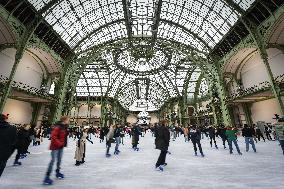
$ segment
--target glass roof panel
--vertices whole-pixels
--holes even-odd
[[[71,48],[76,48],[77,52],[87,49],[95,45],[101,44],[110,41],[129,37],[130,34],[133,37],[154,37],[153,25],[157,24],[159,38],[169,39],[189,45],[204,52],[207,52],[216,45],[235,23],[240,15],[223,0],[162,0],[160,10],[160,14],[156,14],[159,5],[157,0],[135,0],[127,1],[125,6],[121,0],[62,0],[43,15],[46,20],[53,28]],[[246,11],[255,0],[232,0],[238,5]],[[27,0],[38,10],[39,10],[51,0]],[[131,31],[127,32],[130,27]]]
[[[107,95],[118,99],[123,106],[128,109],[143,108],[150,110],[159,109],[167,99],[181,95],[184,89],[185,82],[189,80],[188,89],[188,97],[192,98],[196,89],[196,85],[202,70],[193,62],[189,61],[187,57],[195,52],[194,56],[205,58],[207,54],[226,34],[237,21],[240,15],[223,0],[162,0],[160,5],[157,0],[132,0],[125,3],[121,0],[62,0],[44,14],[45,19],[69,46],[81,57],[95,56],[88,52],[92,47],[100,45],[96,50],[96,55],[92,63],[88,65],[81,75],[76,88],[78,97],[90,95],[95,96]],[[28,0],[38,11],[52,0]],[[255,0],[232,0],[243,9],[247,10]],[[206,80],[202,79],[199,92],[199,96],[206,94],[208,90]],[[181,52],[177,44],[186,45],[186,49],[194,49],[189,52]],[[118,49],[123,52],[117,55]],[[157,9],[161,10],[159,15]]]

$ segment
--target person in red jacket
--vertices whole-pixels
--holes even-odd
[[[65,116],[62,116],[59,122],[56,123],[53,127],[51,134],[51,142],[50,146],[51,154],[51,160],[49,164],[48,168],[43,184],[47,185],[51,185],[53,184],[53,180],[50,179],[50,175],[52,171],[55,160],[57,160],[57,162],[56,177],[59,179],[63,179],[64,177],[65,176],[61,173],[60,172],[60,168],[63,151],[63,148],[67,146],[67,137],[68,133],[67,130],[69,122],[69,117]]]

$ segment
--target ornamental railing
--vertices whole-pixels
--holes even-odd
[[[234,90],[230,93],[228,99],[226,100],[232,100],[243,97],[251,95],[262,92],[266,91],[271,89],[271,85],[269,81],[265,81],[251,87],[247,88],[244,89],[240,88],[236,90]],[[283,74],[274,78],[274,83],[281,89],[284,84],[284,74]]]
[[[51,95],[44,90],[46,89],[39,89],[28,85],[28,84],[20,82],[14,81],[12,81],[12,87],[13,89],[18,91],[23,92],[30,95],[39,97],[50,100],[54,100],[54,99],[53,95]],[[3,93],[5,89],[5,86],[9,79],[6,77],[2,75],[0,75],[0,86],[1,90],[0,92]]]

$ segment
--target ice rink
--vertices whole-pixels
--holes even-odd
[[[172,154],[167,156],[167,161],[168,165],[163,173],[156,171],[154,167],[160,151],[154,149],[154,139],[149,132],[145,137],[140,137],[140,152],[133,151],[131,147],[131,141],[127,135],[124,141],[124,145],[120,146],[121,153],[108,158],[105,157],[105,143],[99,143],[99,139],[92,136],[93,144],[87,143],[86,163],[78,167],[74,165],[75,142],[69,138],[68,148],[65,149],[63,157],[62,171],[66,178],[63,180],[56,180],[54,174],[50,177],[54,180],[54,185],[50,186],[43,186],[42,181],[44,177],[50,157],[50,153],[48,149],[49,141],[45,140],[42,145],[34,147],[30,147],[31,154],[26,158],[22,160],[23,165],[16,167],[12,166],[15,154],[11,157],[3,174],[0,180],[0,189],[39,189],[43,188],[58,189],[175,189],[218,189],[284,189],[284,158],[280,147],[277,141],[261,142],[256,143],[257,153],[249,152],[245,152],[244,138],[239,137],[239,144],[243,155],[241,156],[236,154],[230,155],[228,149],[224,150],[219,139],[218,140],[219,150],[210,147],[209,140],[203,139],[202,141],[205,157],[195,156],[191,142],[185,144],[183,136],[179,137],[176,141],[171,141],[170,146],[170,150]],[[111,150],[113,155],[114,147],[113,144]]]

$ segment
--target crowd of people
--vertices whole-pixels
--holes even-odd
[[[157,171],[163,171],[166,165],[166,157],[169,152],[170,141],[175,141],[177,137],[184,136],[184,142],[192,142],[193,146],[194,155],[198,157],[198,150],[202,158],[205,157],[201,142],[202,139],[207,138],[210,144],[211,148],[219,149],[216,138],[221,138],[223,149],[226,149],[228,144],[230,154],[233,154],[233,144],[239,155],[243,155],[238,144],[238,136],[244,136],[246,147],[246,152],[250,151],[250,145],[254,153],[257,152],[255,143],[259,142],[262,139],[265,143],[265,140],[278,140],[282,149],[284,156],[284,118],[279,118],[277,123],[273,125],[267,125],[263,128],[253,125],[250,126],[246,124],[240,128],[221,124],[217,126],[213,125],[204,126],[190,125],[184,127],[176,125],[177,126],[169,125],[165,120],[150,126],[141,126],[137,124],[130,125],[114,124],[107,127],[97,127],[81,126],[69,127],[69,118],[66,116],[61,117],[60,121],[47,128],[39,127],[35,127],[29,124],[25,124],[17,128],[8,124],[8,115],[1,114],[0,121],[0,176],[1,176],[8,160],[12,154],[16,151],[14,166],[21,166],[20,159],[27,157],[29,153],[28,149],[31,144],[35,146],[40,145],[44,138],[50,140],[51,159],[47,169],[43,183],[47,185],[53,184],[53,180],[50,177],[56,162],[56,168],[55,175],[57,179],[64,179],[64,174],[60,172],[63,150],[67,145],[68,137],[76,141],[76,149],[74,155],[75,165],[79,166],[85,163],[86,151],[86,142],[93,144],[92,137],[99,138],[100,143],[105,142],[106,146],[105,156],[109,159],[112,155],[111,150],[112,143],[114,146],[113,155],[120,155],[120,145],[124,145],[123,139],[127,136],[131,138],[133,151],[140,151],[138,146],[140,138],[144,136],[147,132],[151,132],[155,140],[156,149],[161,150],[155,166]]]

